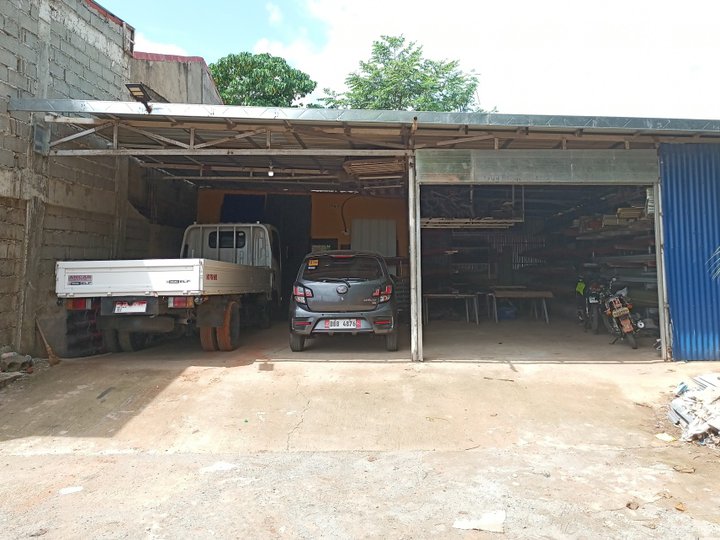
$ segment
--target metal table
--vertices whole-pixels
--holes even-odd
[[[461,299],[465,301],[466,317],[466,321],[471,323],[470,314],[470,306],[472,305],[476,324],[479,324],[478,296],[474,293],[423,293],[423,320],[424,324],[429,324],[428,299]]]
[[[488,298],[492,300],[492,305],[495,322],[498,322],[497,299],[527,299],[536,301],[540,299],[544,318],[546,323],[549,324],[549,317],[546,299],[554,297],[553,292],[545,290],[513,289],[497,288],[488,293]]]

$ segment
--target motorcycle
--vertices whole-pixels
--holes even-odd
[[[603,289],[602,285],[596,281],[591,281],[588,286],[581,275],[576,284],[576,297],[578,310],[577,312],[579,321],[583,326],[584,331],[592,330],[594,334],[598,334],[601,315],[601,297]]]
[[[627,300],[627,287],[611,293],[611,286],[616,281],[613,277],[606,292],[601,295],[601,301],[603,308],[603,315],[602,319],[605,326],[609,333],[615,336],[614,344],[619,339],[625,341],[630,345],[632,349],[637,349],[637,343],[636,336],[638,332],[644,325],[643,321],[637,317],[631,312],[632,308],[632,304]]]

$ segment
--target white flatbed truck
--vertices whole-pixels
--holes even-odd
[[[272,226],[256,223],[193,224],[185,230],[179,259],[116,260],[94,261],[62,261],[56,263],[56,293],[68,310],[95,310],[106,349],[110,351],[132,351],[143,347],[150,335],[181,332],[190,325],[198,329],[202,348],[207,351],[229,351],[238,348],[240,328],[254,324],[261,327],[269,327],[272,312],[280,302],[280,261],[278,232]]]

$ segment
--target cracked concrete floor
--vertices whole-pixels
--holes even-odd
[[[654,437],[660,431],[676,432],[663,418],[670,391],[682,377],[709,371],[707,364],[663,364],[650,355],[626,356],[627,362],[548,363],[515,352],[497,361],[411,364],[382,351],[382,343],[363,343],[361,351],[340,353],[331,345],[291,362],[283,327],[249,336],[243,347],[234,353],[203,354],[192,340],[169,344],[139,353],[71,360],[0,389],[0,452],[3,458],[3,480],[0,484],[0,537],[19,538],[37,535],[43,538],[233,538],[491,538],[499,534],[452,529],[455,519],[474,519],[489,511],[504,510],[506,538],[595,538],[720,537],[720,462],[712,450],[678,442],[664,443]],[[466,359],[477,353],[470,349],[457,356]],[[449,346],[459,347],[453,334]]]

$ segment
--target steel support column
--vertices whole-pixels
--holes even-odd
[[[665,247],[663,223],[662,189],[662,185],[660,180],[653,185],[653,197],[655,208],[655,218],[654,222],[655,228],[656,254],[656,267],[658,286],[658,306],[661,346],[661,354],[664,361],[668,361],[672,360],[672,348],[670,327],[669,308],[666,285],[666,277],[664,261],[665,255]]]
[[[423,361],[422,299],[421,266],[421,254],[420,201],[420,190],[416,181],[415,166],[415,159],[412,155],[408,160],[408,169],[409,173],[408,184],[409,244],[410,290],[411,355],[412,361]]]

